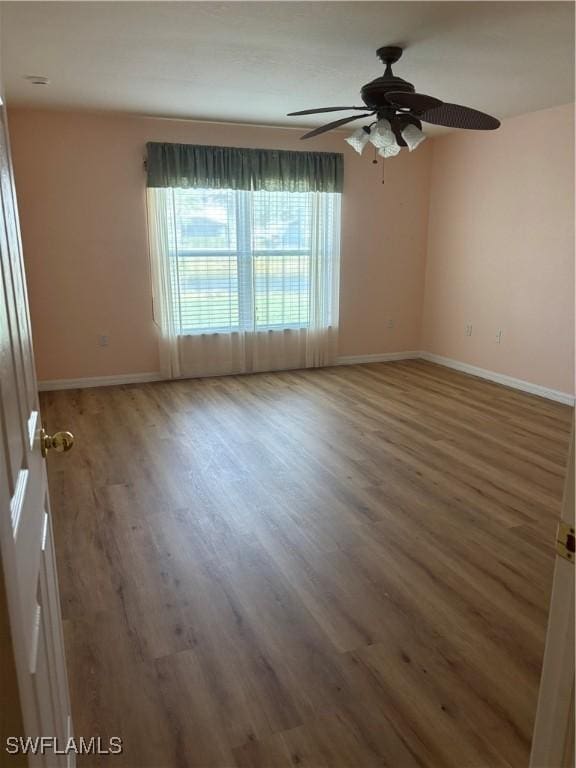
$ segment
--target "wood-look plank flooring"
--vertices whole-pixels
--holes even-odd
[[[122,736],[125,752],[117,757],[80,759],[80,765],[179,768],[445,768],[526,768],[542,658],[553,563],[553,536],[560,505],[571,418],[570,408],[420,361],[381,364],[47,393],[42,396],[43,419],[51,429],[72,429],[77,441],[71,454],[49,457],[49,472],[75,732],[80,735]]]

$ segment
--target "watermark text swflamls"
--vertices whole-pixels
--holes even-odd
[[[13,755],[19,754],[46,755],[50,754],[63,755],[73,754],[110,755],[122,754],[123,749],[122,738],[115,736],[105,739],[99,736],[85,737],[70,737],[63,742],[56,737],[50,736],[24,737],[20,736],[7,736],[6,741],[6,753]]]

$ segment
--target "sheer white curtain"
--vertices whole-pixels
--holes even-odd
[[[159,328],[161,371],[168,378],[206,376],[330,365],[335,359],[338,329],[340,193],[327,192],[266,192],[260,191],[147,188],[149,234],[155,319]]]

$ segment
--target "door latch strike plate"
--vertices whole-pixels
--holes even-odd
[[[576,539],[574,526],[562,521],[560,521],[558,525],[556,536],[556,551],[561,557],[574,563],[576,551]]]

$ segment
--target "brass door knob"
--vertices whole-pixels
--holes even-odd
[[[60,431],[53,434],[55,435],[48,435],[44,429],[41,429],[40,434],[40,443],[42,456],[46,457],[48,450],[53,449],[58,453],[68,452],[73,447],[74,441],[74,435],[68,431]]]

